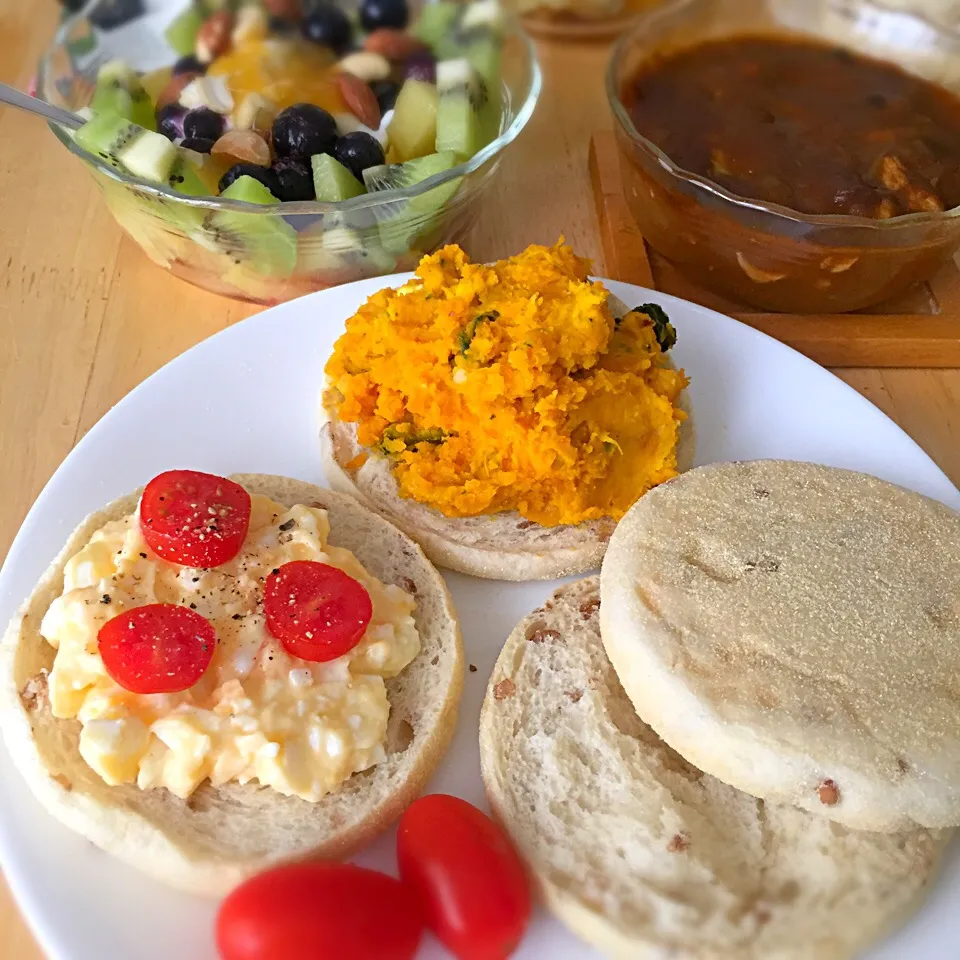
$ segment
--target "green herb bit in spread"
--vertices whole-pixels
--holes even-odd
[[[475,316],[457,336],[457,344],[462,355],[466,354],[476,334],[478,326],[481,322],[494,321],[499,318],[500,314],[498,310],[493,310]]]
[[[676,331],[662,307],[653,303],[647,303],[635,308],[635,312],[645,313],[653,323],[655,336],[661,348],[661,352],[666,352],[675,345],[677,338]]]
[[[380,443],[381,450],[388,455],[395,455],[401,453],[405,449],[414,449],[418,444],[425,443],[437,444],[442,443],[448,435],[440,428],[434,427],[417,430],[410,423],[399,423],[390,425],[384,429]]]

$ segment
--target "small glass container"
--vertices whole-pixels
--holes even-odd
[[[797,313],[838,313],[869,307],[900,294],[914,284],[930,279],[960,248],[960,208],[903,215],[884,220],[848,215],[809,215],[782,206],[734,195],[710,179],[681,169],[653,143],[638,133],[623,102],[627,85],[649,58],[703,43],[750,34],[806,36],[890,63],[960,93],[960,35],[913,13],[895,10],[869,0],[668,0],[640,18],[615,46],[605,80],[621,157],[626,198],[641,231],[649,244],[694,281],[738,302],[763,310]]]
[[[413,269],[423,255],[443,245],[460,241],[492,198],[503,152],[523,130],[533,113],[541,88],[541,74],[532,43],[513,18],[506,18],[502,54],[503,109],[499,136],[467,161],[408,188],[371,193],[337,203],[306,201],[261,205],[216,197],[191,198],[120,172],[102,158],[82,150],[69,133],[54,124],[50,127],[63,145],[82,160],[98,184],[115,219],[154,262],[189,282],[227,296],[269,305],[343,283]],[[85,18],[95,3],[63,23],[39,64],[38,97],[74,111],[89,103],[98,66],[116,57],[143,71],[154,70],[177,59],[163,37],[163,28],[189,0],[150,0],[141,16],[114,30],[101,30]],[[230,254],[230,239],[218,227],[217,215],[230,212],[230,229],[242,244],[245,234],[256,232],[263,256],[245,258]],[[281,218],[287,226],[279,230],[285,249],[270,256],[271,232],[249,227],[259,218]],[[270,262],[290,264],[289,245],[292,235],[296,246],[295,264],[278,276]],[[383,226],[401,209],[403,213],[402,229]],[[412,20],[421,3],[411,0]]]

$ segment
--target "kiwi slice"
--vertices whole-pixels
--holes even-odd
[[[461,15],[461,4],[448,0],[438,0],[438,2],[426,3],[421,7],[417,21],[413,26],[412,31],[414,35],[434,49],[438,48],[448,36]]]
[[[430,233],[439,219],[444,208],[459,188],[462,178],[456,178],[407,201],[398,201],[389,205],[389,211],[379,224],[379,230],[384,249],[392,253],[406,253],[415,237]],[[458,155],[451,151],[444,151],[400,164],[371,167],[364,171],[364,180],[369,191],[392,190],[405,188],[421,182],[429,177],[450,169],[460,161]]]
[[[485,105],[480,111],[481,137],[484,145],[497,137],[500,133],[501,122],[503,111],[503,86],[501,76],[501,45],[498,37],[487,35],[477,40],[465,49],[465,57],[484,80],[487,97]]]
[[[328,154],[316,154],[311,159],[316,196],[317,201],[337,202],[365,193],[365,187],[344,165]]]
[[[224,254],[238,266],[243,265],[251,271],[273,277],[286,277],[291,275],[296,267],[298,251],[296,230],[279,215],[257,215],[231,211],[216,211],[204,217],[200,235],[196,237],[207,248]],[[220,194],[223,199],[240,200],[257,204],[272,204],[280,202],[262,183],[249,176],[240,176]]]
[[[155,115],[152,101],[135,71],[124,62],[119,60],[113,60],[104,64],[98,72],[96,84],[90,107],[95,114],[108,113],[128,120],[149,131],[155,131]]]
[[[476,0],[478,1],[458,5],[454,19],[447,29],[431,43],[438,59],[454,59],[466,56],[471,59],[470,52],[476,46],[486,41],[493,41],[499,46],[502,30],[502,12],[497,0]]]
[[[436,120],[437,128],[436,146],[437,152],[451,151],[465,158],[473,157],[489,140],[486,134],[484,120],[488,112],[489,95],[485,80],[466,58],[442,61],[437,64],[437,87],[439,95]]]
[[[114,113],[94,113],[93,117],[77,130],[75,140],[80,146],[114,166],[133,175],[155,183],[166,183],[178,157],[177,147],[164,136],[148,130]]]
[[[87,151],[96,155],[117,169],[190,196],[206,196],[210,194],[185,151],[179,149],[163,136],[144,130],[131,122],[110,114],[95,115],[76,132],[75,141]],[[204,211],[165,197],[154,196],[131,187],[121,187],[130,197],[130,203],[146,216],[140,218],[146,225],[152,217],[171,223],[177,233],[192,235],[200,230],[204,219]],[[140,241],[138,232],[128,227],[128,231]]]
[[[175,18],[170,23],[164,31],[164,35],[168,43],[180,57],[193,53],[197,35],[205,20],[205,15],[195,4],[191,3]]]

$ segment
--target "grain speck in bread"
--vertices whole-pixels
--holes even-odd
[[[462,647],[455,613],[444,581],[411,540],[351,498],[305,483],[274,476],[240,475],[233,478],[251,492],[265,495],[283,504],[323,505],[328,511],[331,543],[350,549],[373,575],[416,594],[414,616],[421,641],[421,653],[397,677],[386,681],[390,705],[385,762],[349,778],[339,790],[313,803],[256,785],[231,783],[215,789],[207,781],[184,802],[165,789],[140,790],[136,785],[109,786],[82,760],[78,749],[79,723],[51,717],[45,683],[55,652],[38,631],[44,612],[62,589],[64,564],[102,524],[136,510],[140,492],[121,498],[82,522],[8,628],[0,649],[0,722],[10,754],[37,798],[57,819],[124,861],[171,885],[209,895],[223,894],[243,878],[277,862],[305,856],[343,857],[386,828],[421,790],[444,753],[453,734],[463,679]]]
[[[626,960],[849,960],[911,915],[930,885],[949,831],[916,830],[898,835],[857,832],[792,807],[761,802],[700,772],[662,742],[636,714],[606,656],[598,627],[598,577],[563,586],[544,606],[521,622],[507,641],[492,674],[481,716],[480,742],[483,777],[492,808],[532,868],[548,906],[573,931],[611,957]]]
[[[643,718],[672,747],[705,772],[755,796],[788,803],[855,828],[886,831],[960,825],[960,515],[940,503],[869,476],[805,463],[758,461],[701,467],[654,489],[627,513],[613,536],[601,574],[603,636],[608,655]]]

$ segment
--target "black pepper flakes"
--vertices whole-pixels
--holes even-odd
[[[189,605],[190,609],[194,610],[198,609],[196,603],[192,602]]]
[[[103,604],[109,604],[113,601],[109,594],[103,594],[100,601]]]
[[[296,525],[296,521],[293,517],[279,526],[279,531],[285,532],[290,530]]]
[[[231,616],[233,620],[237,621],[241,619],[242,619],[242,614],[236,613],[235,614]]]
[[[147,554],[144,552],[140,552],[139,554],[140,558],[145,559],[147,558]]]

